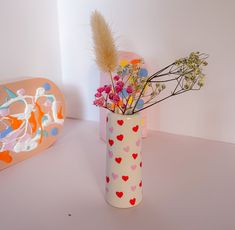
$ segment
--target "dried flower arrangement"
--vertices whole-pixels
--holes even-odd
[[[205,76],[203,73],[203,67],[207,65],[206,58],[207,60],[208,55],[197,52],[192,52],[188,57],[179,59],[148,77],[147,69],[142,68],[143,60],[136,59],[125,65],[117,65],[118,56],[117,53],[117,49],[109,26],[103,17],[99,12],[95,11],[91,17],[91,23],[93,35],[94,47],[96,58],[96,62],[101,71],[109,73],[111,84],[99,87],[95,95],[94,105],[105,108],[115,113],[130,115],[148,108],[171,97],[194,90],[200,90],[204,83]],[[165,90],[174,88],[168,92],[163,93]]]

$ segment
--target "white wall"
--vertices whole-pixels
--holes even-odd
[[[99,74],[97,69],[93,60],[90,28],[89,21],[91,10],[95,8],[99,5],[99,1],[73,0],[65,1],[67,0],[58,0],[59,24],[60,29],[61,49],[62,72],[62,76],[65,93],[67,100],[68,111],[68,116],[83,119],[94,120],[98,120],[98,109],[92,105],[93,97],[95,91],[98,85],[99,79]]]
[[[41,76],[49,78],[59,84],[61,83],[60,56],[59,38],[58,33],[57,0],[0,0],[0,80],[6,80],[20,78],[23,76]]]
[[[235,92],[234,88],[235,78],[232,70],[234,62],[235,44],[234,13],[235,5],[234,1],[204,0],[148,0],[144,1],[136,0],[121,0],[117,1],[111,0],[58,0],[61,38],[63,76],[63,80],[69,100],[69,116],[93,120],[98,120],[98,110],[92,105],[93,95],[98,83],[99,74],[92,57],[92,47],[89,20],[92,10],[97,9],[102,13],[111,24],[116,36],[120,49],[133,51],[141,54],[150,65],[152,70],[160,68],[179,57],[187,55],[191,51],[198,50],[210,54],[206,86],[202,91],[186,94],[169,100],[150,109],[148,124],[153,129],[175,133],[231,142],[235,142]]]

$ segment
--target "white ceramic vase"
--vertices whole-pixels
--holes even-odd
[[[107,202],[111,205],[115,207],[122,208],[126,208],[133,207],[137,205],[141,202],[142,198],[142,167],[141,138],[141,118],[139,114],[129,115],[122,115],[109,112],[107,118],[107,131],[107,143],[106,170],[106,190],[105,197]]]

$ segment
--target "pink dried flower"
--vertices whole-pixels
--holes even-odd
[[[109,85],[110,86],[106,86],[105,89],[105,93],[109,94],[111,90],[111,86]]]
[[[96,90],[100,93],[102,93],[103,92],[105,88],[103,87],[101,87]]]
[[[109,95],[109,99],[112,100],[113,100],[114,94],[115,93],[110,93]]]
[[[95,100],[94,100],[93,104],[94,102],[94,105],[99,106],[103,106],[104,102],[105,101],[103,97]]]
[[[127,93],[129,94],[133,93],[133,89],[131,85],[129,85],[126,89]]]
[[[118,85],[114,87],[116,88],[115,89],[116,93],[118,93],[122,91],[122,87]]]
[[[121,87],[122,89],[124,85],[124,82],[123,81],[119,81],[115,84]]]
[[[116,93],[113,98],[114,103],[117,104],[118,104],[118,103],[120,99],[120,98]]]
[[[99,97],[98,98],[102,96],[103,95],[99,92],[98,91],[95,95],[95,97]]]
[[[124,104],[121,106],[124,110],[126,108],[126,104]]]
[[[114,80],[117,81],[120,79],[120,76],[116,75],[115,77],[114,75]]]

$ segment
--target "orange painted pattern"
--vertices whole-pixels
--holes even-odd
[[[11,152],[7,151],[2,151],[4,152],[0,152],[0,161],[2,161],[6,163],[11,163],[13,159],[9,154]]]
[[[17,118],[9,115],[9,116],[6,117],[6,119],[8,119],[13,130],[14,130],[18,129],[21,125],[22,124],[22,120],[20,120]]]
[[[60,108],[57,114],[58,119],[63,119],[64,117],[63,118],[62,106],[60,106]]]
[[[31,112],[31,116],[30,116],[29,120],[28,120],[32,128],[32,134],[34,134],[36,132],[37,128],[37,122],[36,121],[34,112]]]
[[[38,111],[38,122],[41,129],[42,130],[43,130],[42,125],[42,119],[44,115],[44,111],[43,113],[40,106],[36,101],[35,105],[36,103],[36,107]],[[42,141],[42,138],[43,136],[41,131],[41,135],[39,140],[38,141],[39,145]]]

